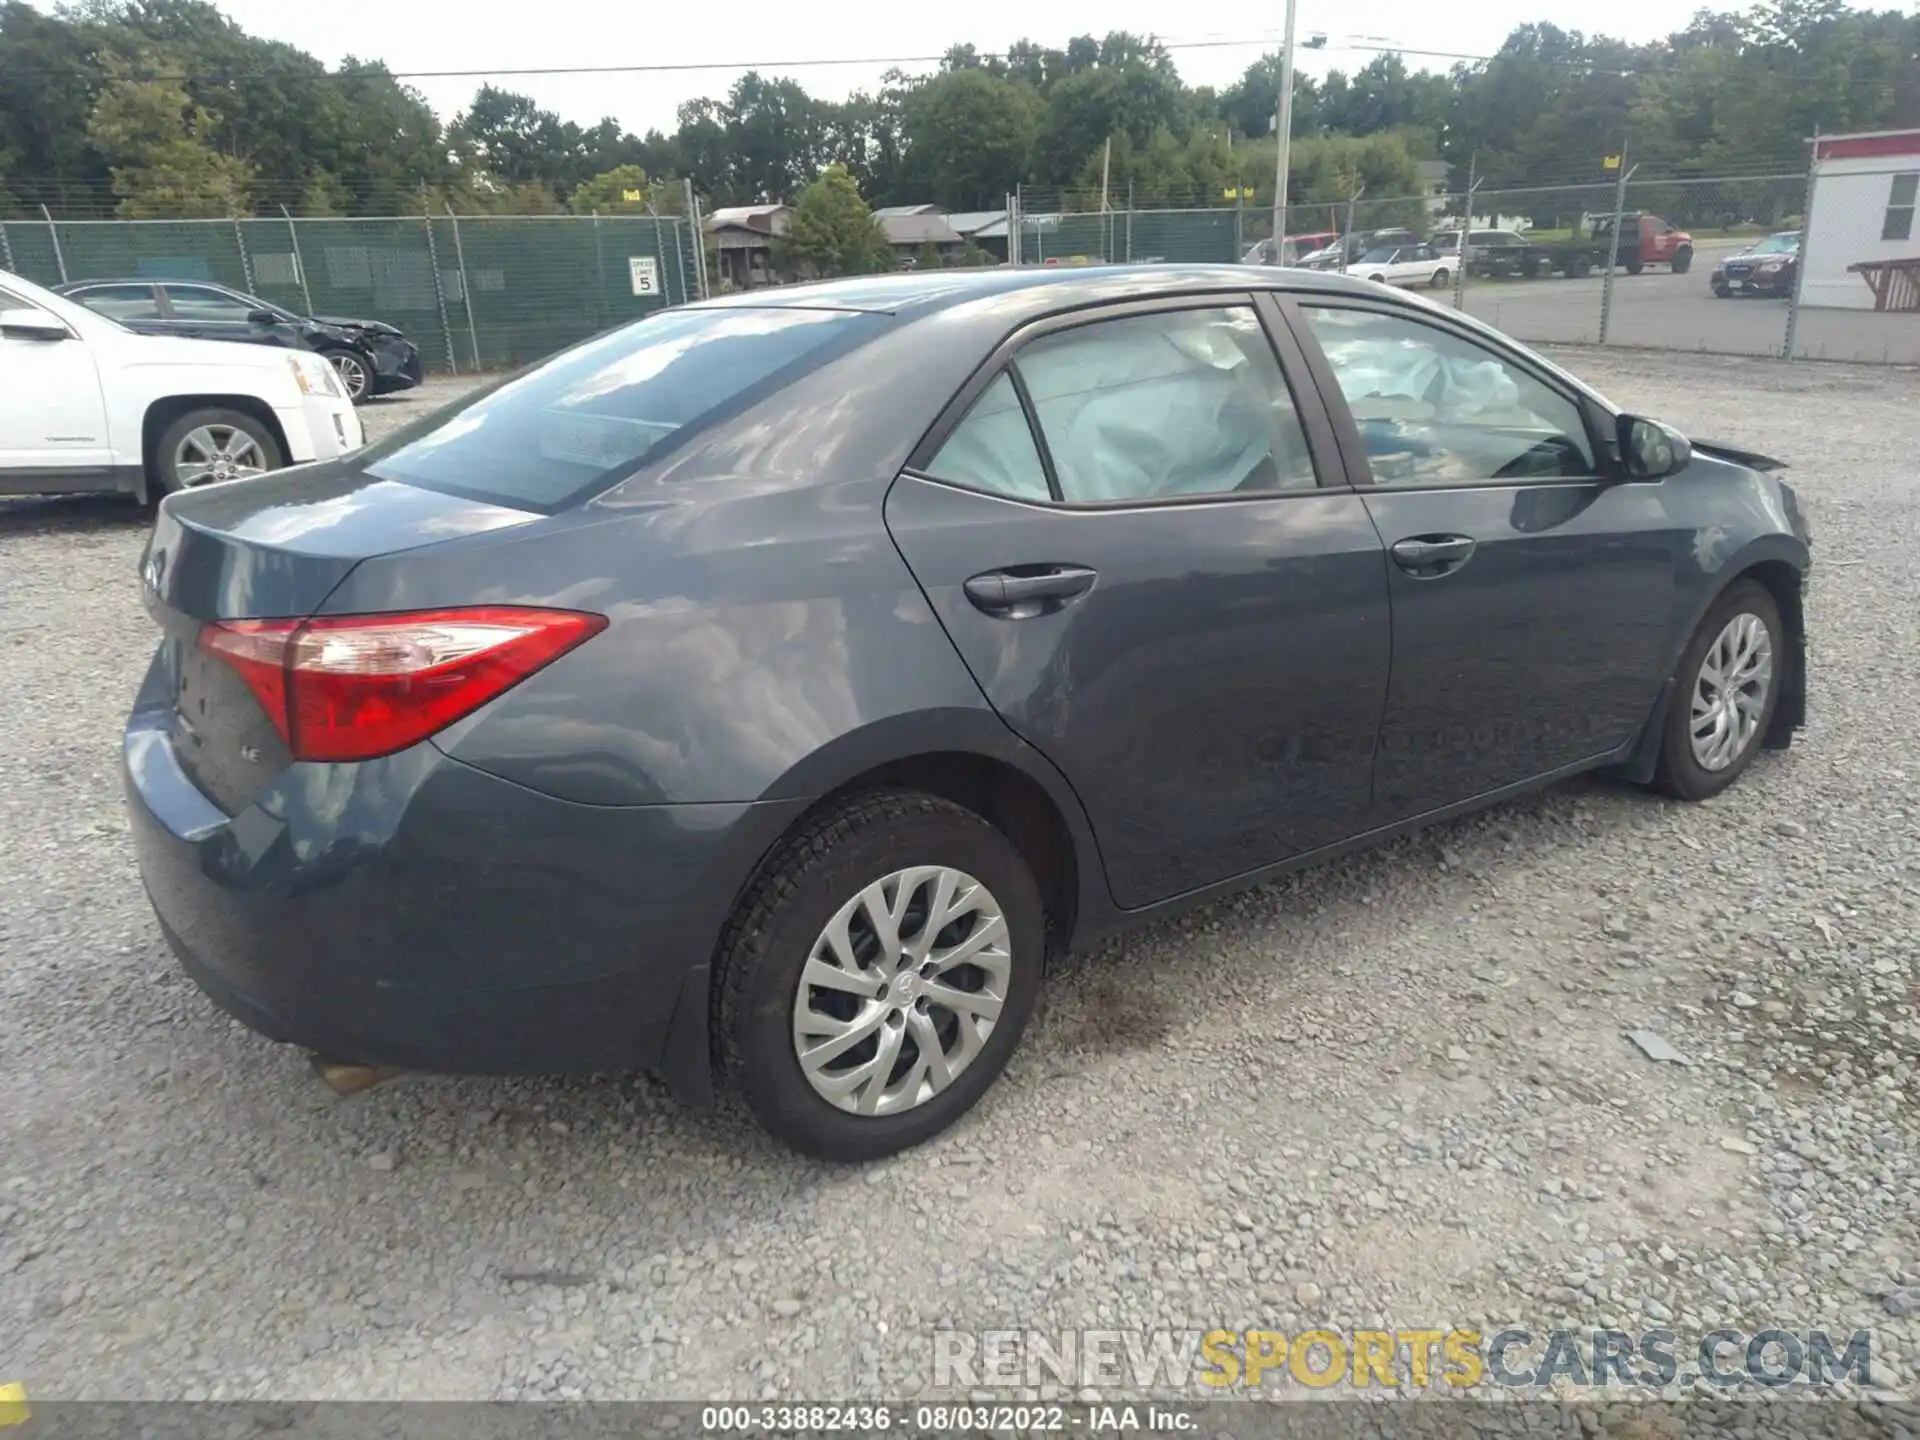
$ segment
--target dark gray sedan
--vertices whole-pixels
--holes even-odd
[[[1567,373],[1457,312],[1362,282],[1289,270],[1136,268],[892,276],[755,293],[667,311],[579,345],[344,460],[168,497],[144,559],[144,593],[163,637],[125,732],[125,763],[140,866],[165,932],[192,977],[231,1014],[334,1065],[500,1073],[649,1068],[696,1104],[731,1086],[782,1140],[819,1157],[878,1157],[932,1136],[973,1106],[1005,1065],[1033,1009],[1047,958],[1140,920],[1581,772],[1606,769],[1687,800],[1715,796],[1803,723],[1806,527],[1775,462],[1623,414]]]

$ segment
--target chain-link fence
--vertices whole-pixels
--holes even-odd
[[[1424,226],[1408,227],[1405,200],[1355,197],[1340,230],[1353,237],[1347,272],[1400,285],[1438,287],[1452,305],[1528,342],[1603,345],[1701,353],[1920,364],[1920,224],[1910,224],[1902,201],[1919,179],[1920,165],[1879,163],[1820,178],[1811,204],[1807,174],[1646,180],[1633,172],[1611,184],[1472,192],[1429,197]],[[1403,253],[1422,234],[1427,246]]]
[[[1194,204],[1189,196],[1185,204],[1153,203],[1123,194],[1115,204],[1095,192],[1048,190],[1024,187],[1010,201],[1017,213],[1018,251],[1008,257],[1024,265],[1163,263],[1233,263],[1242,258],[1249,243],[1245,209]]]
[[[179,221],[0,221],[0,266],[44,285],[103,278],[206,280],[219,282],[299,313],[380,320],[401,328],[419,345],[428,368],[460,372],[517,367],[604,329],[701,294],[701,255],[684,216],[462,217],[443,215],[373,219],[270,219]]]
[[[1289,206],[1288,235],[1332,244],[1346,272],[1423,290],[1525,341],[1920,365],[1920,161],[1872,158],[1827,164],[1816,174],[1657,180],[1632,169],[1610,183],[1408,196],[1321,198]],[[458,217],[443,215],[378,219],[270,219],[146,222],[0,222],[0,266],[46,283],[104,277],[216,279],[294,310],[385,320],[412,334],[432,368],[466,370],[517,366],[607,327],[705,292],[698,228],[684,217]],[[1242,262],[1271,234],[1271,212],[1243,190],[1229,203],[1204,204],[1206,197],[1025,189],[1007,197],[1006,215],[967,237],[1016,265]]]
[[[1331,263],[1349,273],[1422,290],[1528,342],[1603,345],[1720,354],[1920,364],[1920,221],[1914,220],[1920,163],[1881,160],[1821,173],[1815,223],[1807,173],[1679,179],[1647,178],[1631,167],[1613,182],[1516,189],[1383,197],[1364,193],[1290,204],[1288,236],[1342,251]],[[1013,262],[1027,265],[1249,259],[1272,263],[1257,247],[1272,234],[1271,212],[1243,198],[1228,206],[1152,208],[1137,195],[1110,196],[1026,190],[1009,200],[1018,211]]]

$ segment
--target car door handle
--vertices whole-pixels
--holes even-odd
[[[1098,577],[1094,570],[1077,566],[1054,565],[992,571],[973,576],[964,582],[963,588],[970,601],[983,612],[1001,618],[1026,618],[1052,612],[1091,589]]]
[[[1472,555],[1478,546],[1476,541],[1466,536],[1422,536],[1404,539],[1395,543],[1390,550],[1393,559],[1404,570],[1420,578],[1429,578],[1459,569]]]

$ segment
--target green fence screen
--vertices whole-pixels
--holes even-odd
[[[599,331],[698,296],[697,257],[685,220],[677,217],[454,217],[113,222],[0,222],[0,266],[44,285],[96,278],[194,279],[216,281],[303,313],[384,320],[401,328],[420,346],[427,368],[464,372],[518,367]]]
[[[1022,222],[1021,259],[1026,264],[1071,263],[1233,263],[1241,258],[1242,215],[1237,210],[1219,209],[1113,211],[1088,213],[1030,214]]]

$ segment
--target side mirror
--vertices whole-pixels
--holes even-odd
[[[279,318],[274,312],[263,309],[256,309],[249,312],[247,319],[251,324],[270,326],[279,323]]]
[[[46,311],[30,308],[0,310],[0,334],[10,338],[45,341],[62,341],[72,338],[72,333],[64,323]]]
[[[1674,428],[1657,421],[1631,415],[1620,415],[1617,424],[1618,447],[1622,462],[1629,478],[1636,480],[1660,479],[1678,472],[1690,462],[1692,451],[1689,440]]]

